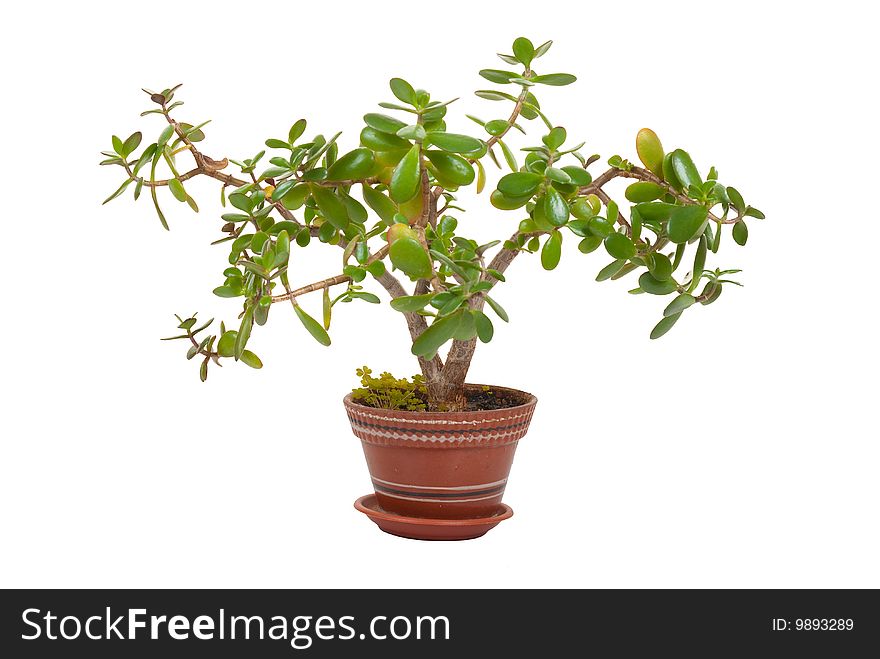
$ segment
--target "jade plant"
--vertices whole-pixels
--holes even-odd
[[[717,253],[728,224],[735,244],[745,245],[748,235],[746,218],[764,218],[735,188],[721,184],[714,166],[703,177],[686,150],[665,150],[654,131],[644,128],[636,135],[635,150],[641,165],[614,154],[601,174],[590,173],[600,155],[583,155],[584,142],[571,144],[566,129],[547,118],[537,98],[549,87],[567,86],[577,79],[569,73],[539,73],[535,66],[551,47],[551,41],[535,46],[526,38],[515,39],[511,54],[498,54],[509,69],[483,69],[478,74],[498,87],[474,92],[507,118],[486,120],[466,114],[477,126],[472,136],[447,131],[445,119],[453,100],[437,100],[399,77],[389,80],[394,101],[378,103],[387,113],[367,112],[356,148],[342,150],[340,134],[306,136],[306,119],[297,120],[283,136],[269,138],[256,154],[240,159],[209,157],[202,149],[206,123],[179,121],[178,86],[147,93],[153,106],[142,115],[157,115],[164,126],[146,146],[139,131],[124,139],[115,136],[101,164],[121,167],[125,179],[105,204],[133,186],[134,199],[149,195],[162,226],[169,229],[159,198],[200,210],[186,186],[196,176],[215,179],[220,185],[219,201],[224,208],[216,241],[228,258],[213,294],[238,300],[238,321],[217,331],[193,317],[179,318],[177,338],[188,343],[187,359],[199,358],[203,381],[210,365],[229,358],[259,369],[262,361],[249,349],[254,325],[264,326],[275,304],[289,304],[305,329],[320,345],[330,345],[331,316],[339,303],[381,303],[364,285],[369,277],[388,293],[391,309],[406,321],[421,374],[415,385],[431,409],[459,409],[465,404],[464,383],[477,343],[492,341],[495,319],[509,320],[502,304],[506,269],[520,254],[535,254],[545,270],[557,268],[564,243],[571,242],[581,254],[604,253],[596,281],[633,278],[632,295],[669,296],[650,335],[653,340],[667,333],[689,308],[714,303],[740,270],[708,267],[707,255]],[[495,218],[502,236],[482,245],[462,232],[457,192],[471,186],[495,208],[508,212],[509,224]],[[296,252],[317,242],[340,249],[339,269],[311,282],[297,268]],[[515,152],[508,139],[528,126],[536,126],[541,138]],[[625,189],[626,206],[611,198],[605,187],[617,178],[633,181]],[[503,171],[493,190],[487,191],[487,160]],[[321,299],[308,313],[304,306],[311,292]],[[439,352],[451,341],[445,359]]]

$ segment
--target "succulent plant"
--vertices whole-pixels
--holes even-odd
[[[307,122],[299,118],[284,136],[265,140],[266,147],[247,159],[213,158],[201,151],[207,122],[192,124],[178,120],[178,86],[147,93],[153,105],[143,115],[158,114],[164,125],[156,140],[143,147],[139,131],[124,140],[115,136],[101,164],[121,167],[125,180],[105,202],[120,196],[132,185],[137,200],[146,187],[162,226],[169,227],[159,202],[160,193],[199,212],[186,183],[197,176],[218,180],[224,208],[216,244],[228,249],[228,260],[214,294],[241,301],[237,326],[211,331],[212,321],[198,325],[197,317],[178,318],[180,334],[168,338],[188,341],[188,359],[200,358],[203,381],[210,365],[228,357],[259,369],[262,361],[248,349],[254,325],[264,325],[274,304],[288,303],[309,334],[322,345],[330,345],[329,328],[334,307],[340,303],[380,303],[380,298],[362,285],[369,276],[391,296],[390,307],[406,320],[431,408],[455,409],[463,404],[463,385],[478,341],[487,343],[494,337],[494,318],[507,322],[509,317],[495,296],[503,291],[504,272],[519,254],[540,252],[540,266],[549,271],[559,264],[564,244],[573,241],[584,255],[601,249],[613,259],[598,270],[597,281],[620,279],[632,273],[639,283],[629,293],[670,297],[650,338],[664,336],[689,307],[714,303],[739,270],[707,267],[707,255],[717,253],[726,226],[731,225],[733,241],[744,246],[748,237],[747,218],[764,218],[735,188],[721,184],[714,166],[704,177],[683,149],[665,150],[655,132],[646,128],[637,132],[635,152],[643,167],[614,154],[603,172],[594,176],[589,170],[601,157],[582,153],[584,142],[572,144],[565,128],[552,122],[541,109],[537,90],[572,84],[576,76],[566,73],[539,73],[532,67],[550,50],[550,41],[537,46],[522,36],[513,42],[512,53],[498,55],[511,69],[484,69],[478,74],[498,88],[477,90],[475,95],[497,106],[507,105],[502,117],[486,121],[467,114],[479,127],[477,136],[447,132],[445,117],[453,100],[439,101],[399,77],[389,81],[394,101],[378,103],[387,113],[367,112],[357,148],[340,154],[340,135],[305,137]],[[493,207],[509,212],[513,224],[500,239],[482,245],[465,235],[459,225],[456,191],[469,186],[488,197]],[[293,285],[287,272],[296,251],[318,242],[342,249],[340,270],[309,284]],[[519,158],[507,141],[513,131],[525,133],[526,121],[543,132],[540,143],[524,147]],[[618,178],[633,180],[624,193],[629,206],[624,210],[603,188]],[[510,172],[500,176],[494,190],[486,192],[486,160]],[[321,314],[310,315],[299,303],[309,292],[322,295]],[[405,289],[401,279],[412,281],[412,290]],[[451,342],[445,359],[438,353]]]

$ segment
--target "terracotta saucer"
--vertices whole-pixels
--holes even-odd
[[[513,515],[513,511],[508,505],[501,503],[493,514],[486,517],[462,519],[435,519],[403,516],[387,512],[378,505],[375,494],[369,494],[359,498],[354,504],[355,508],[366,515],[386,533],[406,538],[422,540],[464,540],[477,538],[483,535],[500,523]]]

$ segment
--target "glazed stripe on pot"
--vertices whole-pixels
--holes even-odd
[[[507,478],[489,483],[473,485],[455,486],[431,486],[403,484],[385,480],[375,477],[371,477],[374,485],[378,483],[389,488],[396,489],[404,489],[435,490],[441,492],[464,492],[472,490],[480,490],[494,488],[498,486],[506,486]]]
[[[523,421],[509,422],[509,419],[487,420],[464,427],[450,427],[435,420],[428,420],[422,425],[413,424],[416,427],[404,427],[375,423],[362,418],[366,416],[355,410],[350,410],[348,415],[354,433],[362,440],[377,443],[385,443],[389,441],[424,441],[432,443],[447,443],[458,442],[500,445],[516,442],[525,435],[530,421],[531,414],[525,415]],[[522,419],[522,414],[515,418]]]
[[[499,497],[503,494],[506,484],[506,479],[494,483],[452,487],[436,487],[394,484],[394,487],[389,487],[382,479],[372,478],[375,491],[384,495],[396,498],[409,500],[454,503],[460,503],[485,500]]]

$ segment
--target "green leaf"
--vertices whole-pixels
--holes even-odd
[[[734,224],[732,232],[733,239],[738,245],[743,246],[746,244],[748,237],[748,227],[744,221],[739,221]]]
[[[499,318],[500,318],[505,322],[509,322],[509,318],[507,313],[501,305],[488,295],[483,295],[486,302]]]
[[[494,190],[490,196],[490,203],[495,207],[501,210],[513,210],[526,205],[531,200],[531,195],[515,197],[510,197],[506,195],[499,190]]]
[[[696,302],[696,298],[688,293],[682,293],[674,299],[665,309],[663,313],[664,317],[667,317],[679,314],[683,311],[691,306]]]
[[[329,293],[329,287],[324,287],[322,297],[323,326],[325,330],[329,330],[332,312],[332,304]]]
[[[237,192],[230,194],[228,198],[231,204],[236,208],[250,214],[252,212],[254,205],[254,200],[245,194]]]
[[[670,279],[664,280],[657,279],[649,272],[644,272],[639,279],[639,286],[644,292],[655,295],[665,295],[673,292],[678,289],[676,282]]]
[[[604,239],[611,235],[614,231],[613,225],[606,219],[599,217],[593,217],[588,222],[588,229],[592,235],[598,236]]]
[[[566,172],[558,168],[550,166],[545,169],[544,173],[547,178],[561,184],[567,185],[572,183],[571,178]]]
[[[164,214],[161,209],[158,201],[157,188],[151,185],[150,189],[151,197],[154,207],[162,225],[166,230],[170,230]],[[160,153],[157,149],[152,160],[151,171],[151,181],[155,180],[156,167],[160,156]]]
[[[534,58],[537,59],[543,55],[549,50],[552,45],[552,40],[548,40],[536,48],[535,51]]]
[[[133,173],[137,174],[142,167],[150,160],[154,157],[157,149],[155,143],[152,143],[145,148],[140,156],[133,169]]]
[[[418,279],[430,277],[432,270],[430,257],[418,240],[408,237],[401,237],[390,244],[389,255],[392,263],[412,279]]]
[[[367,265],[365,269],[372,275],[376,278],[378,278],[385,274],[386,270],[384,263],[380,260],[371,262]]]
[[[735,188],[728,186],[726,189],[727,195],[737,212],[741,214],[745,212],[746,205],[742,196]]]
[[[757,219],[765,219],[765,214],[761,211],[748,205],[744,213],[745,216],[753,217]]]
[[[248,306],[245,311],[238,331],[235,340],[233,354],[236,360],[240,359],[250,336],[253,324],[254,312],[254,307]]]
[[[263,364],[259,357],[254,353],[248,350],[243,350],[240,359],[243,363],[252,368],[257,369],[261,369],[263,366]]]
[[[380,132],[388,134],[395,135],[397,131],[406,126],[406,123],[394,117],[379,113],[367,113],[363,118],[365,123],[370,127]]]
[[[185,202],[187,198],[187,194],[181,182],[177,178],[173,178],[168,181],[168,187],[171,192],[176,199],[181,202]]]
[[[568,221],[569,215],[569,208],[565,199],[554,187],[549,186],[544,197],[544,212],[547,220],[554,226],[562,226]]]
[[[373,152],[367,148],[358,148],[342,156],[331,165],[327,172],[327,180],[331,181],[352,180],[360,180],[368,178],[374,174],[376,169],[376,162]]]
[[[341,201],[345,207],[350,220],[359,224],[365,223],[368,218],[368,213],[362,204],[347,193],[341,190],[339,193]]]
[[[578,247],[579,251],[585,254],[595,251],[602,242],[602,238],[598,236],[586,236],[579,242]]]
[[[142,139],[142,134],[139,132],[135,132],[126,139],[122,146],[120,155],[126,158],[134,152],[140,144]]]
[[[265,245],[269,239],[268,233],[261,231],[257,231],[254,235],[251,241],[250,248],[253,252],[257,254],[261,254]]]
[[[683,187],[676,174],[672,162],[672,153],[665,153],[662,165],[662,177],[674,190],[681,191]]]
[[[608,223],[612,226],[617,222],[619,213],[619,208],[617,203],[613,200],[609,200],[606,205],[606,211],[607,219]]]
[[[242,294],[241,292],[229,286],[221,286],[214,289],[213,293],[219,297],[228,298],[236,297]]]
[[[668,236],[671,241],[675,243],[684,243],[689,241],[701,232],[708,215],[708,208],[698,205],[688,205],[686,206],[676,206],[671,210],[669,220],[666,227]]]
[[[479,90],[474,93],[479,97],[487,100],[498,101],[506,100],[514,103],[517,99],[513,95],[495,90]]]
[[[277,201],[281,200],[283,204],[283,198],[297,185],[297,181],[293,179],[289,179],[278,184],[271,193],[271,198],[273,201]]]
[[[426,294],[415,296],[401,296],[391,300],[390,305],[394,310],[404,313],[410,313],[422,310],[431,300],[434,294]]]
[[[702,180],[697,169],[688,153],[680,149],[677,149],[671,153],[671,162],[673,170],[678,180],[686,190],[691,185],[698,186],[702,184]]]
[[[174,133],[174,127],[170,124],[164,128],[159,137],[157,141],[157,145],[160,152]]]
[[[180,127],[183,131],[185,136],[192,142],[198,142],[205,139],[205,134],[201,129],[211,121],[210,120],[203,122],[197,126],[192,125],[184,122],[180,123]]]
[[[420,186],[420,145],[413,145],[394,170],[392,174],[389,188],[392,198],[399,203],[409,201],[418,193]]]
[[[416,104],[416,94],[414,88],[406,81],[400,78],[393,78],[389,81],[389,85],[392,92],[397,99],[407,104],[415,106]]]
[[[424,139],[426,135],[426,130],[421,126],[417,124],[413,125],[407,125],[397,131],[396,135],[401,138],[409,140],[413,140],[420,141]]]
[[[654,131],[648,128],[642,128],[638,133],[636,139],[636,149],[639,158],[646,168],[658,176],[663,177],[663,165],[664,153],[662,145],[658,137]]]
[[[440,149],[454,153],[466,154],[479,151],[483,148],[483,143],[475,138],[465,135],[442,132],[433,132],[428,134],[427,141]]]
[[[498,84],[508,84],[512,78],[518,78],[520,75],[514,72],[494,69],[484,69],[479,71],[479,75],[485,79]]]
[[[641,181],[632,184],[626,188],[625,195],[628,200],[634,203],[638,203],[649,202],[663,197],[666,191],[660,186],[652,182],[645,182]]]
[[[131,183],[133,179],[128,179],[116,189],[116,191],[103,201],[102,205],[107,203],[120,196],[128,187]]]
[[[706,235],[702,235],[700,239],[695,255],[694,264],[692,271],[692,278],[691,291],[695,288],[701,277],[704,270],[708,249],[708,239]]]
[[[634,207],[642,217],[643,221],[653,223],[657,223],[665,221],[669,219],[671,213],[675,207],[674,205],[660,202],[644,203],[639,204]]]
[[[337,195],[331,190],[318,185],[310,184],[312,196],[313,196],[323,217],[332,225],[339,230],[343,230],[348,226],[349,220],[347,211],[343,203]]]
[[[270,148],[283,149],[291,149],[290,145],[286,142],[280,139],[270,138],[265,141],[265,145]]]
[[[471,313],[473,317],[477,335],[481,342],[486,343],[490,342],[492,340],[494,333],[494,328],[492,323],[488,316],[481,311],[477,310],[473,310]]]
[[[451,294],[442,305],[439,306],[437,313],[440,316],[447,316],[454,312],[461,306],[465,299],[463,295],[459,294]]]
[[[562,232],[558,231],[553,231],[545,242],[541,252],[541,261],[542,267],[546,270],[552,270],[556,268],[561,258]]]
[[[669,257],[664,254],[658,252],[652,254],[650,259],[648,261],[649,272],[658,280],[662,281],[670,279],[673,271],[673,267]]]
[[[577,80],[575,75],[564,73],[555,73],[551,74],[540,75],[530,78],[531,81],[537,83],[554,86],[563,86],[571,84]]]
[[[560,126],[557,126],[550,130],[548,134],[542,138],[543,143],[552,151],[557,149],[563,145],[567,137],[567,132],[565,128]]]
[[[301,207],[310,193],[310,187],[306,184],[296,184],[287,192],[281,197],[281,201],[285,208],[291,210],[295,210]],[[272,196],[277,198],[277,193]]]
[[[300,119],[291,126],[289,131],[288,138],[289,143],[292,145],[299,139],[305,131],[307,124],[306,119]]]
[[[561,168],[569,177],[571,183],[575,185],[582,186],[589,185],[592,181],[592,177],[589,172],[581,167],[570,165]]]
[[[674,272],[679,266],[686,250],[686,244],[682,243],[677,246],[672,263],[672,271]]]
[[[363,291],[353,291],[349,293],[349,297],[353,299],[360,299],[372,304],[380,304],[380,298],[377,296],[371,293]]]
[[[609,279],[622,269],[626,262],[625,260],[618,259],[603,267],[596,277],[596,281],[604,281]]]
[[[510,148],[508,146],[503,140],[500,139],[496,141],[502,151],[505,161],[512,172],[516,172],[518,168],[517,165],[516,159]],[[479,164],[479,161],[476,162]]]
[[[307,330],[321,345],[328,346],[331,344],[331,340],[327,332],[324,327],[302,309],[298,304],[294,304],[294,309],[296,314],[303,325]]]
[[[467,310],[463,310],[461,313],[459,323],[455,328],[453,334],[453,339],[461,341],[468,341],[474,338],[477,334],[476,326],[473,314]]]
[[[585,197],[578,197],[572,205],[571,210],[572,214],[579,219],[587,220],[595,216],[601,208],[598,204],[594,205]]]
[[[223,333],[217,345],[217,351],[221,357],[230,357],[234,356],[235,348],[235,344],[238,332],[234,330],[230,330]]]
[[[484,126],[484,127],[489,134],[495,136],[503,135],[507,130],[509,125],[507,120],[501,119],[488,121]]]
[[[429,358],[436,354],[440,347],[452,338],[456,331],[461,320],[463,311],[459,311],[458,313],[448,316],[436,319],[422,334],[417,337],[412,346],[411,352],[415,355]]]
[[[627,260],[635,256],[636,250],[632,240],[622,233],[613,233],[604,240],[605,247],[608,253],[616,259],[622,259]]]
[[[503,195],[513,198],[531,196],[538,188],[543,181],[543,177],[539,174],[528,172],[514,172],[504,176],[498,181],[497,188]]]
[[[397,206],[384,194],[364,183],[362,186],[362,196],[369,207],[384,221],[389,224],[393,222],[394,215],[397,213]]]
[[[438,150],[427,150],[426,155],[429,160],[436,168],[439,175],[443,182],[457,186],[468,185],[474,181],[475,175],[473,167],[463,158],[456,154]]]
[[[535,50],[534,46],[530,40],[524,37],[518,37],[513,43],[513,53],[517,60],[528,68],[535,55]]]
[[[701,293],[701,297],[709,294],[707,298],[701,301],[701,305],[709,305],[716,301],[722,292],[722,284],[718,283],[708,282]]]
[[[476,191],[478,194],[482,192],[485,187],[486,181],[486,175],[485,170],[483,166],[479,160],[475,160],[474,164],[477,169],[477,178]]]
[[[411,145],[409,141],[400,138],[395,135],[384,133],[368,126],[363,128],[360,134],[360,144],[375,151],[384,152],[391,152],[409,149]]]
[[[681,312],[670,316],[666,316],[657,323],[651,332],[650,337],[652,339],[658,339],[667,333],[675,324],[681,316]]]

